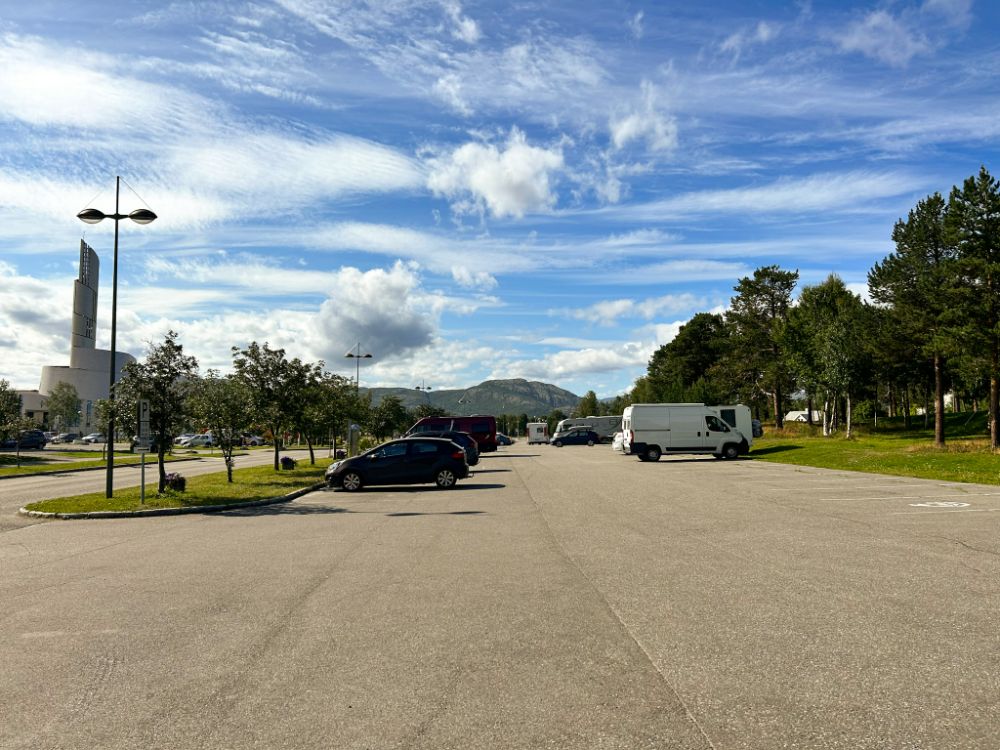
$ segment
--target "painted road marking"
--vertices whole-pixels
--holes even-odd
[[[931,501],[933,502],[915,503],[911,503],[910,507],[921,507],[944,508],[962,508],[969,507],[970,503],[945,501]]]

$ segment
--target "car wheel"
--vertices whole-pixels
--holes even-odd
[[[453,471],[449,469],[440,469],[435,478],[435,482],[438,488],[445,489],[450,489],[454,487],[456,483],[456,477]]]
[[[739,450],[737,445],[731,444],[726,444],[723,449],[723,457],[729,460],[736,459],[739,454]]]
[[[594,441],[592,440],[588,440],[587,445],[592,447],[594,445]]]
[[[658,446],[649,446],[646,450],[645,456],[647,461],[655,462],[659,460],[661,456],[661,452]]]
[[[351,471],[344,474],[341,479],[341,487],[347,491],[356,491],[362,488],[362,477],[356,472]]]
[[[563,442],[560,440],[554,442],[555,447],[561,447],[563,446]]]

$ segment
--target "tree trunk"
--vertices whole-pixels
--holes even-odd
[[[164,440],[158,439],[157,453],[158,461],[158,493],[162,494],[166,487],[165,453],[165,447],[163,444]]]
[[[813,416],[812,418],[813,410],[813,400],[811,394],[807,398],[807,424],[812,427],[813,423]]]
[[[823,421],[822,428],[824,437],[828,437],[830,434],[830,424],[829,415],[830,403],[829,394],[827,394],[824,400],[823,409]]]
[[[904,427],[907,431],[912,429],[912,420],[910,398],[910,391],[908,385],[903,392],[903,401],[902,405],[904,418]]]
[[[998,433],[998,412],[1000,412],[1000,378],[997,373],[998,353],[995,345],[991,354],[992,360],[992,371],[990,379],[990,405],[989,403],[990,414],[989,418],[991,449],[996,450],[1000,445],[1000,441]]]
[[[310,464],[313,465],[316,463],[315,458],[312,439],[310,435],[306,435],[306,440],[309,452],[310,458]]]
[[[941,448],[945,446],[944,413],[944,376],[943,372],[944,364],[943,359],[939,354],[935,354],[933,360],[935,379],[935,432],[934,443],[936,447]]]
[[[773,400],[775,415],[775,424],[777,429],[783,429],[783,415],[781,409],[781,401],[782,401],[780,385],[776,381],[773,395]]]
[[[852,406],[850,392],[849,390],[846,395],[846,412],[845,410],[846,418],[846,438],[851,440],[852,434]]]

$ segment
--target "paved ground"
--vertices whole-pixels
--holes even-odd
[[[1000,488],[824,471],[756,462],[671,459],[648,465],[606,449],[515,445],[484,457],[475,476],[451,492],[419,487],[397,491],[317,492],[285,505],[202,516],[48,523],[0,533],[0,707],[0,748],[795,748],[993,750],[1000,746]]]

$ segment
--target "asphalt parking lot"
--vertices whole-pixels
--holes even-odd
[[[1,746],[228,748],[898,748],[1000,748],[1000,488],[698,457],[642,463],[601,446],[556,448],[518,444],[484,457],[474,476],[450,492],[421,487],[351,493],[323,490],[284,505],[198,517],[43,523],[0,533],[0,596],[5,603],[0,659]]]

